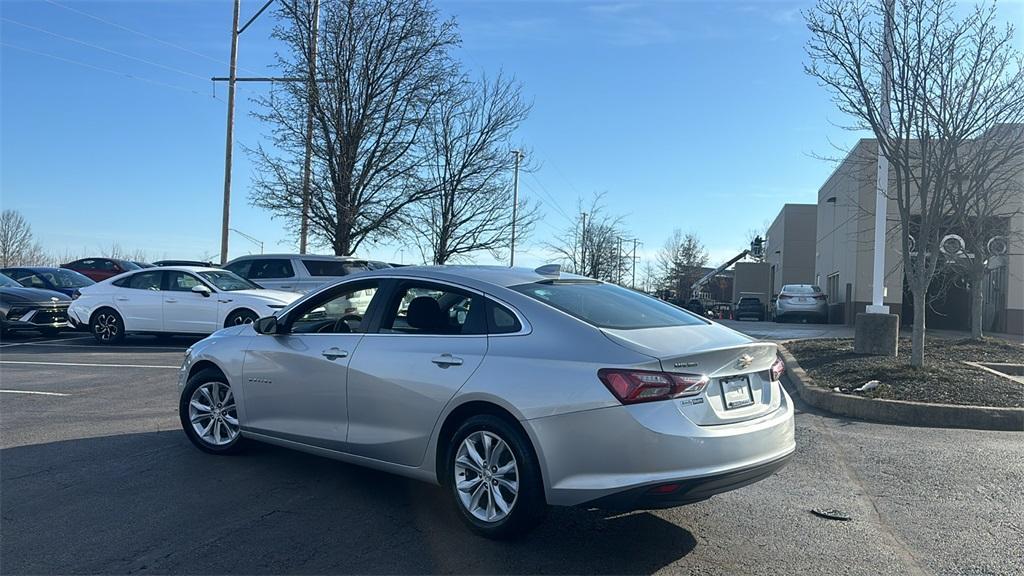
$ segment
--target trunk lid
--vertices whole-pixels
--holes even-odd
[[[758,418],[774,411],[780,407],[781,393],[778,384],[771,381],[770,369],[777,356],[777,344],[758,341],[720,325],[712,324],[700,326],[678,326],[631,330],[603,330],[606,336],[618,344],[658,359],[664,372],[706,375],[710,381],[705,391],[698,396],[673,400],[682,414],[698,425],[725,424]]]

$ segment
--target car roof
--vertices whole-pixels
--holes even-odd
[[[585,277],[570,273],[542,274],[533,269],[525,268],[511,268],[504,266],[468,265],[438,265],[436,266],[406,266],[361,272],[345,278],[393,277],[411,277],[451,281],[466,280],[473,282],[505,287],[551,280],[592,280]]]
[[[367,259],[351,256],[320,255],[316,254],[299,254],[278,253],[274,254],[263,254],[245,255],[234,258],[231,262],[255,259],[273,259],[296,258],[311,260],[338,261],[363,260]]]
[[[207,271],[214,272],[227,272],[221,268],[217,268],[201,266],[158,266],[160,267],[147,268],[129,271],[133,273],[140,272],[178,271],[193,272],[203,272]]]

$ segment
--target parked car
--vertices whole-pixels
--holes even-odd
[[[36,330],[48,336],[55,336],[63,329],[69,328],[67,311],[71,298],[63,293],[42,289],[25,287],[6,275],[0,274],[0,335],[6,336],[10,331]]]
[[[72,298],[77,298],[80,289],[95,283],[94,281],[79,273],[65,268],[41,267],[18,267],[1,269],[0,272],[26,287],[57,291],[62,293]]]
[[[134,264],[140,268],[151,268],[155,267],[155,264],[145,263],[147,262],[134,261],[130,261]]]
[[[823,323],[828,321],[828,308],[827,297],[818,286],[805,284],[784,285],[780,292],[773,311],[773,319],[777,322],[802,319]]]
[[[759,321],[765,321],[765,313],[764,306],[758,297],[741,297],[737,303],[734,310],[734,316],[736,320],[741,320],[745,318],[753,318]]]
[[[153,265],[158,267],[177,266],[191,266],[211,268],[216,268],[220,266],[211,262],[198,261],[192,260],[160,260],[153,262]]]
[[[61,267],[73,270],[80,273],[97,282],[116,276],[125,272],[141,269],[138,265],[132,262],[124,260],[108,258],[86,258],[60,265]]]
[[[472,530],[489,537],[508,537],[530,530],[548,505],[635,509],[665,508],[690,503],[764,479],[784,465],[795,449],[792,402],[778,381],[784,368],[775,344],[761,342],[642,293],[544,267],[535,271],[497,267],[403,267],[365,273],[315,291],[253,324],[220,331],[189,348],[179,374],[179,415],[185,433],[198,449],[215,454],[234,452],[246,441],[264,441],[444,485],[460,516]],[[370,290],[372,299],[354,311],[330,313],[332,302]]]
[[[249,323],[262,316],[267,316],[299,298],[300,294],[263,289],[232,273],[221,269],[194,267],[159,267],[130,273],[81,289],[81,295],[73,303],[68,312],[70,320],[76,327],[88,327],[98,342],[108,344],[119,343],[127,333],[207,335],[225,327]]]
[[[293,291],[304,293],[341,279],[348,275],[369,270],[376,267],[367,260],[348,257],[326,256],[318,255],[269,254],[267,255],[249,255],[236,258],[225,265],[224,269],[229,270],[266,288]]]

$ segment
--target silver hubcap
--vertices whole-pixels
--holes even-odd
[[[253,318],[247,315],[243,315],[239,314],[234,317],[234,325],[252,324],[255,320]]]
[[[96,319],[94,329],[95,334],[99,336],[101,340],[109,340],[113,338],[118,334],[119,330],[117,319],[112,314],[102,313]]]
[[[487,431],[478,431],[468,436],[461,444],[456,455],[454,467],[454,475],[458,496],[463,507],[476,518],[486,522],[496,522],[505,518],[512,510],[516,501],[519,487],[517,462],[512,452],[504,441],[495,434]]]
[[[196,434],[206,443],[217,446],[227,445],[234,441],[239,432],[239,426],[234,398],[230,386],[224,383],[215,381],[202,384],[194,391],[189,403],[189,415],[192,427]]]

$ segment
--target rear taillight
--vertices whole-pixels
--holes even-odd
[[[771,380],[777,382],[785,371],[785,365],[781,357],[777,357],[775,361],[770,368]]]
[[[824,294],[817,294],[813,297],[817,300],[825,300],[827,296]]]
[[[785,294],[781,294],[780,296],[779,294],[779,300],[787,300],[793,297],[790,295]]]
[[[618,400],[624,404],[631,404],[663,400],[700,394],[707,386],[709,379],[705,375],[679,374],[651,371],[611,369],[600,369],[598,373],[599,378]]]

